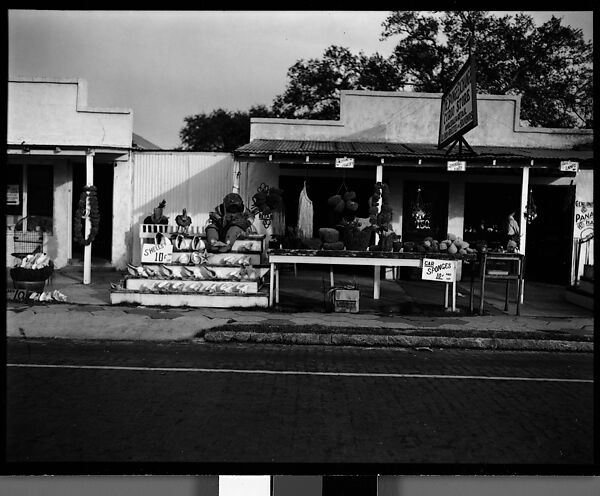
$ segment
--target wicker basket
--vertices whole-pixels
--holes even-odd
[[[19,267],[15,267],[10,270],[10,275],[14,283],[15,282],[44,282],[53,274],[54,268],[52,261],[50,261],[48,266],[40,269],[30,269]]]

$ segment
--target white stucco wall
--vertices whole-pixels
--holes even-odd
[[[54,204],[53,223],[53,236],[48,240],[47,253],[53,261],[57,269],[63,267],[67,264],[71,254],[72,224],[72,178],[71,167],[65,160],[54,164],[54,191],[53,200]]]
[[[441,94],[432,93],[359,91],[342,91],[340,106],[340,120],[334,121],[291,119],[251,118],[251,139],[274,139],[372,141],[435,144],[438,140]],[[520,97],[507,95],[478,95],[478,127],[468,132],[465,136],[470,145],[554,148],[570,148],[575,144],[591,142],[593,130],[535,128],[521,127],[519,123],[520,107]]]
[[[20,144],[24,142],[28,144],[65,146],[70,145],[81,146],[130,147],[132,142],[133,118],[131,109],[110,109],[92,108],[87,106],[87,84],[85,80],[77,79],[10,78],[8,88],[8,119],[7,144]]]

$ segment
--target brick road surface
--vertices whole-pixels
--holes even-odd
[[[573,382],[541,382],[359,376],[286,375],[71,369],[40,369],[8,367],[7,376],[8,461],[161,461],[291,463],[387,463],[592,464],[593,384]],[[427,352],[311,347],[267,347],[249,352],[242,347],[178,346],[143,347],[96,344],[96,348],[78,343],[77,363],[130,366],[134,365],[281,370],[329,371],[544,377],[591,378],[592,356],[577,354],[509,353],[441,351]],[[39,363],[45,355],[47,363],[76,362],[67,343],[29,343],[9,343],[9,363]]]

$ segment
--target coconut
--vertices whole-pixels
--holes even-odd
[[[350,200],[346,202],[346,208],[351,211],[354,212],[356,212],[357,211],[359,206],[358,203],[355,202],[351,200]]]
[[[340,199],[338,203],[335,205],[334,210],[339,213],[342,213],[344,210],[346,205],[343,199]]]
[[[341,195],[334,195],[330,197],[329,197],[327,201],[328,205],[334,207],[339,203],[342,199]]]
[[[348,191],[343,195],[343,199],[346,201],[348,201],[356,199],[356,193],[353,191]]]

